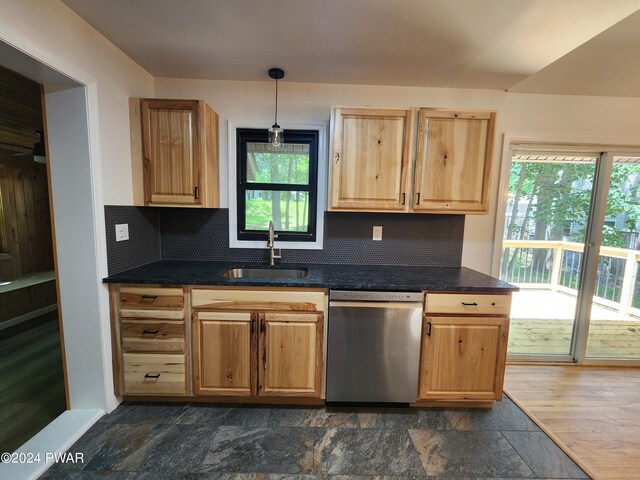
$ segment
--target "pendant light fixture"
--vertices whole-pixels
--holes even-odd
[[[278,111],[278,80],[284,78],[285,72],[279,68],[271,68],[268,73],[270,78],[274,79],[276,84],[275,105],[275,118],[274,123],[271,128],[268,129],[268,142],[275,148],[281,148],[281,144],[283,143],[283,129],[279,126],[277,117]]]

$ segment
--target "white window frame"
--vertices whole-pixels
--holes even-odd
[[[286,140],[286,130],[318,130],[318,157],[316,217],[316,240],[312,242],[304,241],[275,241],[275,248],[303,250],[319,250],[323,249],[324,213],[326,208],[328,156],[327,149],[327,125],[323,123],[316,123],[312,124],[282,124]],[[266,241],[254,240],[239,240],[237,233],[237,179],[236,132],[238,128],[245,128],[268,129],[271,125],[263,123],[250,123],[244,122],[237,124],[228,120],[228,172],[229,190],[228,194],[229,208],[229,248],[266,248]]]

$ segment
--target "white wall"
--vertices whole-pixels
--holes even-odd
[[[512,94],[499,91],[458,89],[289,83],[284,80],[279,84],[279,124],[328,122],[331,105],[397,107],[410,106],[494,109],[498,111],[490,215],[467,216],[462,264],[486,273],[490,272],[503,135],[511,135],[559,141],[640,145],[640,99],[628,98]],[[227,120],[235,124],[263,122],[269,126],[273,121],[274,85],[272,80],[267,79],[263,82],[236,82],[156,78],[155,83],[155,95],[162,98],[194,98],[206,100],[221,116],[221,185],[222,205],[227,206]]]
[[[0,0],[0,41],[24,53],[23,57],[10,53],[6,47],[0,49],[0,63],[16,70],[45,85],[47,90],[46,104],[52,109],[48,140],[51,154],[54,220],[58,236],[60,287],[62,297],[63,327],[67,335],[65,347],[67,353],[71,408],[94,408],[109,411],[117,405],[112,383],[108,299],[107,290],[100,280],[107,274],[104,204],[133,204],[128,112],[128,97],[153,96],[153,77],[58,0]],[[54,70],[76,81],[66,82]],[[68,90],[73,83],[87,86]],[[85,122],[74,129],[72,122]]]
[[[109,383],[104,360],[105,345],[101,338],[102,329],[99,315],[92,314],[99,303],[100,287],[95,280],[98,276],[96,244],[94,240],[94,210],[91,202],[92,186],[89,151],[85,86],[46,88],[46,100],[48,135],[56,141],[49,143],[49,154],[52,198],[56,211],[67,213],[55,216],[58,273],[60,280],[60,294],[70,405],[71,409],[106,408],[106,395],[104,385]]]

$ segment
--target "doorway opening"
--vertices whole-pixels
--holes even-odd
[[[55,270],[45,132],[41,85],[4,67],[0,67],[0,149],[0,423],[0,452],[12,452],[66,410],[67,405]]]

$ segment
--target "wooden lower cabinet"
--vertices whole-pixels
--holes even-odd
[[[261,315],[259,370],[259,395],[275,396],[320,397],[322,374],[323,315],[311,313],[269,313]]]
[[[309,397],[320,398],[322,382],[323,334],[323,315],[316,313],[268,313],[203,311],[194,313],[194,334],[195,394],[200,395],[293,397]]]
[[[242,312],[196,312],[194,316],[194,338],[197,343],[194,348],[195,380],[195,393],[199,395],[250,396],[256,394],[256,355],[255,314]]]
[[[112,285],[110,289],[111,301],[114,389],[116,395],[135,396],[187,396],[191,394],[189,323],[185,317],[186,291],[180,287]]]
[[[321,404],[324,393],[324,353],[325,315],[327,303],[326,291],[316,289],[175,287],[111,285],[113,360],[115,393],[129,399],[162,398],[218,402]],[[501,400],[508,338],[510,295],[462,292],[426,292],[417,406],[441,405],[490,407],[494,400]]]
[[[440,316],[428,316],[424,317],[419,388],[419,401],[492,401],[501,399],[507,346],[509,321],[508,317]]]
[[[278,404],[278,398],[293,402],[297,399],[320,399],[323,391],[324,325],[324,308],[326,296],[324,291],[296,289],[215,289],[193,288],[192,297],[193,317],[192,321],[193,335],[194,393],[199,396],[244,397],[245,401],[255,401],[267,403],[267,398]]]

